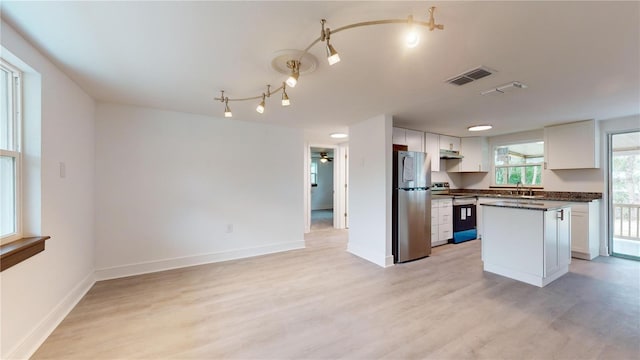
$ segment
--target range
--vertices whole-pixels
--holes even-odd
[[[434,198],[441,197],[448,197],[453,199],[453,243],[459,243],[477,238],[477,232],[476,211],[477,199],[476,195],[468,193],[460,193],[452,192],[448,182],[437,182],[432,184],[432,193]]]

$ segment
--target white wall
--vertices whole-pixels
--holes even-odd
[[[262,254],[304,247],[303,232],[304,221],[303,204],[303,138],[301,130],[270,125],[136,107],[99,104],[96,117],[96,217],[96,276],[100,279],[124,276],[184,266]]]
[[[334,205],[333,203],[334,191],[334,162],[329,162],[323,163],[318,160],[320,159],[312,159],[312,162],[317,164],[317,186],[311,188],[311,209],[314,210],[333,209]]]
[[[350,126],[349,131],[349,150],[350,154],[349,167],[349,236],[348,251],[380,266],[389,266],[393,264],[393,259],[391,245],[391,223],[392,151],[392,117],[388,115],[380,115]]]
[[[597,192],[603,192],[603,166],[599,169],[583,169],[561,170],[543,170],[543,185],[545,191]],[[544,129],[490,137],[489,144],[490,154],[493,154],[493,148],[497,145],[528,141],[542,141],[544,137]],[[462,174],[462,184],[464,188],[475,189],[487,189],[491,186],[492,178],[491,171],[486,173],[468,173]],[[580,156],[580,151],[576,149],[576,156]]]
[[[25,114],[28,122],[24,140],[28,147],[26,156],[27,172],[27,214],[30,218],[25,222],[27,234],[50,235],[51,239],[46,242],[45,251],[0,273],[1,299],[0,307],[2,332],[0,341],[2,358],[26,358],[32,354],[80,299],[93,283],[94,257],[93,211],[94,177],[94,121],[95,105],[93,100],[71,80],[28,43],[3,21],[1,27],[2,57],[15,55],[33,70],[27,70],[25,96],[30,96],[25,105]],[[66,178],[59,178],[59,162],[64,162],[66,166]],[[33,91],[39,84],[41,89]]]

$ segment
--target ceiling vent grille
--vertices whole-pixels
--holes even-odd
[[[483,66],[479,67],[475,68],[445,80],[445,82],[455,85],[460,86],[485,77],[491,75],[496,71]]]

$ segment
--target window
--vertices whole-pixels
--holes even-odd
[[[312,187],[318,186],[317,183],[318,164],[316,159],[313,159],[311,162],[310,176],[311,184]]]
[[[21,237],[21,213],[20,209],[21,195],[21,165],[22,160],[21,149],[21,72],[0,58],[0,211],[0,237],[3,244]]]
[[[542,185],[542,174],[544,159],[544,144],[542,141],[534,142],[505,145],[495,147],[494,158],[494,185],[499,186],[511,186],[519,184],[531,186],[538,186]]]

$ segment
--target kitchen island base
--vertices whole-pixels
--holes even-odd
[[[484,270],[540,287],[544,287],[568,272],[571,259],[570,228],[571,209],[569,205],[547,202],[496,202],[483,205],[483,226],[485,230],[482,241],[482,258],[484,265]]]

